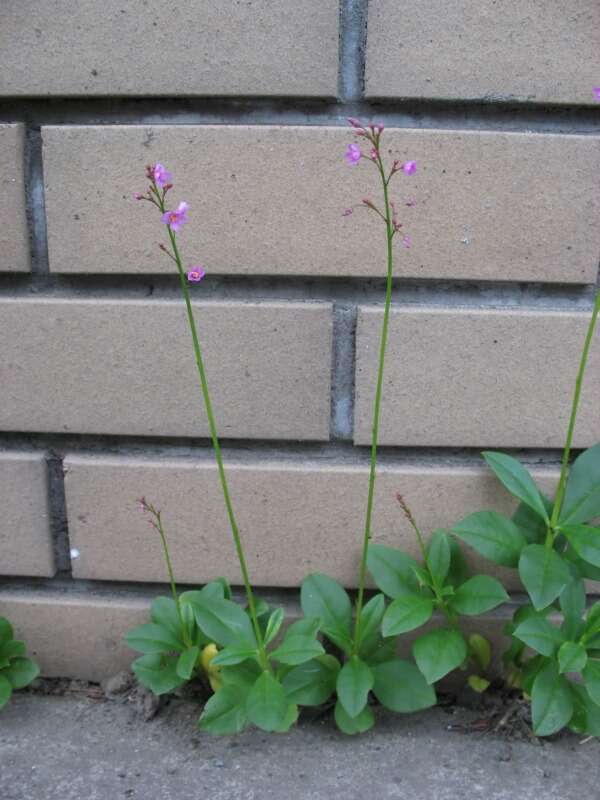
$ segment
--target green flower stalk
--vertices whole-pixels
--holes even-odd
[[[182,200],[175,210],[168,210],[166,206],[167,195],[172,186],[171,175],[161,163],[147,167],[146,175],[151,182],[146,194],[134,194],[135,199],[149,201],[159,209],[162,221],[167,227],[169,247],[160,243],[159,248],[172,259],[178,271],[195,357],[200,385],[207,417],[225,505],[245,588],[249,613],[263,664],[268,667],[263,635],[258,619],[256,604],[249,577],[249,573],[227,481],[221,450],[196,323],[194,317],[188,283],[196,283],[204,278],[205,272],[202,266],[195,266],[186,271],[184,267],[177,241],[177,233],[188,220],[187,216],[189,205]]]
[[[379,357],[375,397],[373,411],[370,468],[367,502],[355,615],[353,642],[353,655],[357,654],[360,646],[362,630],[362,616],[367,565],[368,546],[371,538],[372,517],[376,476],[377,454],[385,358],[387,344],[392,291],[393,269],[393,240],[395,235],[401,232],[402,224],[398,222],[396,207],[389,197],[389,185],[392,178],[396,173],[401,171],[410,176],[416,172],[416,162],[408,161],[401,165],[397,160],[393,162],[391,169],[387,170],[382,159],[380,141],[384,129],[383,125],[362,126],[358,120],[350,119],[355,135],[366,140],[370,146],[369,155],[364,154],[359,145],[354,143],[348,145],[345,156],[346,160],[351,166],[365,160],[373,164],[379,173],[383,191],[383,212],[371,200],[363,199],[361,206],[377,214],[385,224],[387,251],[387,274],[384,313],[379,349]],[[402,234],[402,244],[409,249],[412,241],[409,235]],[[352,213],[352,209],[346,209],[345,215]]]

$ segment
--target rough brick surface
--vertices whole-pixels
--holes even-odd
[[[536,102],[541,103],[594,103],[591,87],[597,85],[600,63],[597,32],[600,28],[600,6],[596,0],[572,0],[568,6],[534,0],[426,0],[411,4],[405,0],[370,0],[369,7],[366,82],[366,95],[373,97],[404,97]]]
[[[208,436],[208,431],[183,304],[177,301],[41,300],[4,299],[0,304],[0,339],[5,343],[0,371],[0,429],[170,436]],[[196,318],[205,353],[206,369],[221,437],[284,439],[328,439],[330,409],[329,390],[331,363],[331,310],[328,303],[242,303],[225,302],[195,303]]]
[[[191,204],[190,223],[179,237],[185,256],[204,261],[210,274],[261,275],[384,276],[386,268],[385,237],[380,221],[358,210],[349,218],[340,212],[366,196],[380,198],[380,185],[369,163],[350,168],[343,159],[344,146],[352,139],[345,127],[245,126],[160,126],[44,127],[43,134],[50,265],[53,272],[151,273],[172,271],[173,264],[150,244],[162,234],[156,208],[132,201],[131,190],[144,188],[144,165],[151,160],[165,162],[175,175],[174,202],[184,198]],[[398,249],[394,274],[407,277],[592,283],[596,280],[600,235],[600,194],[595,176],[600,172],[600,137],[592,136],[395,129],[386,131],[386,145],[396,158],[418,160],[416,176],[397,175],[392,191],[413,244],[412,250]],[[100,168],[89,169],[99,151],[107,155]],[[418,202],[414,208],[403,205],[410,197]]]
[[[388,350],[385,367],[380,442],[387,445],[499,447],[563,447],[582,346],[590,314],[581,312],[506,310],[394,309],[391,313]],[[369,443],[377,367],[377,352],[383,313],[379,307],[360,308],[357,335],[355,441],[359,444]],[[574,439],[576,447],[589,447],[600,439],[600,416],[597,399],[600,395],[600,349],[591,352]]]
[[[71,543],[81,551],[72,565],[77,578],[148,581],[166,581],[160,541],[135,506],[135,498],[143,495],[162,511],[177,579],[187,583],[204,582],[222,574],[237,585],[241,580],[214,462],[207,458],[196,460],[114,458],[72,455],[66,458],[66,488]],[[368,481],[368,466],[343,466],[304,461],[293,464],[280,461],[249,462],[226,454],[226,464],[233,501],[248,558],[252,580],[256,585],[297,587],[310,572],[323,571],[350,587],[356,585]],[[418,553],[413,531],[399,510],[394,494],[401,490],[424,532],[447,528],[474,510],[495,509],[511,514],[515,504],[490,471],[483,467],[421,466],[382,466],[377,482],[373,540]],[[558,477],[556,471],[535,470],[541,486],[550,494]],[[501,571],[510,588],[520,588],[515,570]],[[496,569],[470,553],[471,562],[479,569]]]
[[[3,8],[0,32],[0,95],[124,96],[289,95],[336,96],[337,85],[338,0],[271,0],[267,3],[239,2],[225,3],[214,0],[180,0],[175,5],[152,0],[106,0],[102,3],[55,0],[29,0]]]
[[[24,133],[23,126],[19,124],[0,124],[0,272],[24,272],[30,270],[28,238],[25,209],[24,172]]]
[[[127,667],[135,655],[122,639],[129,628],[148,621],[149,598],[128,595],[86,594],[52,590],[20,591],[8,587],[0,590],[0,613],[9,618],[17,636],[27,642],[29,654],[38,661],[43,675],[49,677],[71,677],[94,681],[100,681]]]
[[[49,522],[47,470],[44,454],[12,451],[1,451],[0,456],[0,507],[2,511],[0,518],[0,575],[12,575],[52,577],[55,572],[53,550]]]

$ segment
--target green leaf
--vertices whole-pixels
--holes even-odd
[[[471,689],[477,693],[481,694],[487,690],[490,685],[490,681],[480,676],[472,674],[467,678],[467,682]]]
[[[352,656],[342,667],[337,678],[336,687],[339,701],[349,717],[353,718],[359,715],[366,705],[369,692],[373,686],[374,680],[372,671],[363,661],[356,656]]]
[[[372,667],[372,672],[374,677],[373,692],[381,704],[392,711],[407,713],[418,711],[436,705],[436,695],[434,690],[426,681],[415,665],[401,659],[394,659]]]
[[[286,631],[286,636],[290,636],[303,635],[315,638],[322,624],[320,619],[316,617],[304,617],[289,625]]]
[[[412,647],[412,651],[417,665],[428,683],[432,684],[462,664],[468,656],[468,649],[466,641],[457,630],[449,628],[440,628],[424,634],[415,641]]]
[[[26,644],[22,641],[13,639],[0,646],[0,660],[1,662],[4,658],[8,664],[9,660],[26,654]]]
[[[569,724],[572,730],[580,734],[585,734],[600,737],[600,706],[593,702],[588,693],[585,687],[571,682],[570,685],[571,694],[574,706],[574,712]]]
[[[184,648],[179,638],[168,629],[161,625],[154,623],[146,623],[131,630],[125,635],[125,639],[129,647],[139,652],[146,654],[156,654],[172,652],[174,651],[181,652]]]
[[[459,587],[449,601],[451,608],[463,615],[478,615],[490,610],[509,600],[508,595],[499,581],[491,577],[483,575],[479,575],[471,578]]]
[[[576,672],[581,672],[587,663],[587,653],[585,647],[579,643],[570,641],[562,643],[558,651],[559,673]]]
[[[558,671],[555,662],[550,662],[538,672],[534,682],[531,694],[532,700],[532,713],[534,733],[539,736],[546,736],[558,731],[567,725],[573,713],[573,702],[568,682]]]
[[[184,680],[190,680],[193,674],[195,666],[198,660],[200,653],[200,648],[197,646],[192,646],[184,651],[179,657],[176,667],[177,675]]]
[[[520,578],[527,591],[536,610],[540,610],[551,604],[571,581],[571,574],[567,563],[551,548],[535,544],[526,546],[523,550],[518,565]]]
[[[12,695],[12,687],[10,682],[2,675],[0,675],[0,710],[7,704],[10,699]]]
[[[0,616],[0,644],[4,644],[8,642],[14,638],[14,634],[12,626],[6,618]]]
[[[600,707],[600,661],[589,659],[586,665],[582,671],[582,676],[589,694],[593,701]]]
[[[290,665],[298,665],[324,654],[324,650],[321,644],[313,637],[300,635],[294,635],[292,636],[286,636],[282,644],[269,655],[271,657],[282,663]]]
[[[443,584],[449,571],[451,554],[448,535],[445,531],[439,530],[433,533],[431,540],[427,549],[427,565],[432,576],[439,585]]]
[[[349,716],[343,707],[339,699],[335,705],[334,716],[338,728],[344,733],[348,735],[353,735],[366,732],[374,725],[374,716],[370,707],[366,706],[357,716],[353,718]]]
[[[554,654],[555,650],[563,644],[564,640],[564,636],[560,630],[545,619],[538,616],[533,616],[521,623],[515,630],[513,635],[518,639],[542,655],[550,657]]]
[[[484,511],[471,514],[453,527],[452,533],[469,545],[482,555],[498,564],[510,567],[517,567],[520,553],[527,543],[523,534],[513,521],[494,511]]]
[[[582,617],[585,609],[586,597],[585,586],[583,580],[579,579],[572,579],[559,596],[559,601],[564,620],[561,628],[566,637],[573,640],[578,637],[582,626]]]
[[[508,491],[528,506],[548,524],[549,519],[544,499],[527,469],[516,459],[500,452],[486,451],[482,454],[487,463]]]
[[[334,580],[323,574],[316,573],[306,578],[301,587],[301,603],[304,614],[308,617],[316,617],[321,619],[323,633],[348,653],[352,646],[350,634],[352,614],[351,601],[346,591]]]
[[[19,657],[12,660],[8,667],[2,669],[2,674],[10,683],[13,689],[22,689],[28,685],[39,675],[40,671],[38,665],[32,660],[28,658],[23,658]]]
[[[416,594],[398,596],[387,609],[384,615],[382,625],[382,632],[384,637],[395,636],[415,629],[426,623],[433,614],[434,603],[431,598]]]
[[[162,597],[158,597],[152,600],[150,614],[153,623],[157,624],[169,631],[181,644],[183,644],[181,626],[177,610],[177,606],[172,598]]]
[[[469,653],[480,669],[485,670],[490,666],[492,652],[490,642],[480,634],[474,633],[468,636],[468,647]]]
[[[266,628],[264,640],[264,644],[267,645],[273,641],[277,635],[281,627],[284,617],[284,612],[283,608],[277,608],[270,615]]]
[[[418,592],[419,586],[414,571],[417,562],[411,557],[401,551],[382,545],[370,544],[368,548],[367,566],[378,588],[389,597],[393,599],[402,595]]]
[[[469,568],[459,543],[455,538],[449,538],[450,552],[451,556],[450,561],[450,568],[447,577],[446,583],[450,586],[455,587],[460,585],[468,579],[469,575]]]
[[[156,695],[160,695],[168,693],[172,691],[184,682],[176,672],[176,663],[174,659],[170,659],[158,654],[149,654],[135,660],[132,665],[132,669],[137,678],[140,683],[148,688]]]
[[[596,634],[600,633],[600,601],[598,601],[592,605],[587,612],[584,630],[584,634],[587,641],[591,640]]]
[[[197,624],[213,641],[222,646],[244,643],[256,647],[256,641],[251,621],[245,611],[235,602],[225,599],[213,599],[195,601],[192,605]]]
[[[549,662],[548,658],[541,655],[537,655],[522,665],[522,688],[526,694],[531,695],[533,689],[533,685],[538,675],[541,671]]]
[[[288,710],[289,703],[282,686],[269,672],[264,671],[255,682],[250,691],[246,700],[246,712],[249,720],[258,727],[268,732],[274,732],[284,724]]]
[[[360,634],[362,643],[378,632],[385,610],[385,599],[383,594],[379,593],[374,596],[364,605],[361,615],[361,625]]]
[[[262,672],[262,670],[259,665],[255,660],[247,660],[233,666],[222,666],[220,669],[220,676],[224,685],[236,686],[244,691],[244,696],[248,693]]]
[[[524,503],[520,502],[511,519],[522,532],[528,543],[543,543],[545,539],[547,531],[547,524],[540,516]],[[547,497],[543,496],[544,503],[549,517],[552,512],[553,504]]]
[[[240,642],[242,643],[229,645],[220,651],[211,661],[211,665],[218,666],[231,666],[236,665],[257,656],[257,647],[251,644],[244,642]]]
[[[288,732],[292,725],[296,723],[299,714],[299,710],[297,705],[293,703],[289,703],[284,719],[281,725],[275,729],[275,732],[280,733],[284,733]]]
[[[570,469],[563,503],[559,518],[559,525],[562,529],[566,525],[573,525],[591,520],[600,515],[600,442],[581,454],[574,462]]]
[[[233,685],[225,685],[209,698],[198,723],[200,729],[215,735],[230,735],[240,733],[244,728],[247,722],[247,717],[245,707],[245,693],[240,687]]]
[[[593,566],[600,567],[600,529],[590,526],[581,524],[579,525],[570,525],[561,527],[562,533],[566,536],[569,543],[581,558]]]
[[[339,661],[333,656],[329,655],[324,655],[300,665],[291,670],[283,679],[282,684],[288,701],[305,706],[317,706],[323,704],[335,691],[337,676],[340,669]]]

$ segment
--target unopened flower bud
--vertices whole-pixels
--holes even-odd
[[[353,209],[351,208],[347,208],[342,212],[342,216],[348,216],[352,214],[353,213]]]

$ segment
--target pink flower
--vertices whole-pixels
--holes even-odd
[[[596,100],[600,101],[600,87],[594,87],[593,89],[593,93],[595,97]]]
[[[402,243],[405,248],[410,249],[410,248],[412,244],[412,239],[410,235],[406,234],[405,234],[402,239]]]
[[[133,195],[133,198],[136,200],[140,200],[144,199],[144,197],[141,193],[137,192],[136,191]]]
[[[156,183],[160,188],[164,188],[165,184],[169,183],[171,181],[172,177],[171,173],[167,171],[165,167],[161,164],[157,163],[152,170],[153,177]]]
[[[205,272],[204,268],[200,265],[193,267],[187,272],[187,278],[189,282],[200,282],[205,276]]]
[[[406,201],[405,204],[407,207],[413,207],[415,206],[417,201],[413,199],[410,199]]]
[[[403,170],[406,175],[413,175],[417,169],[417,165],[416,161],[406,161],[403,166]]]
[[[359,146],[353,143],[347,145],[347,149],[344,156],[348,164],[353,165],[357,164],[361,157],[362,157],[362,153]]]
[[[376,148],[372,148],[370,154],[370,156],[373,161],[377,161],[378,155],[377,149]]]
[[[357,118],[349,117],[348,116],[347,120],[350,125],[354,128],[356,129],[363,130],[363,126]]]
[[[342,216],[348,216],[352,214],[353,213],[353,209],[351,208],[347,208],[342,212]]]
[[[177,232],[182,225],[188,222],[187,213],[190,205],[183,201],[179,203],[178,208],[174,211],[168,211],[163,214],[161,218],[163,223],[168,224],[173,231]]]

